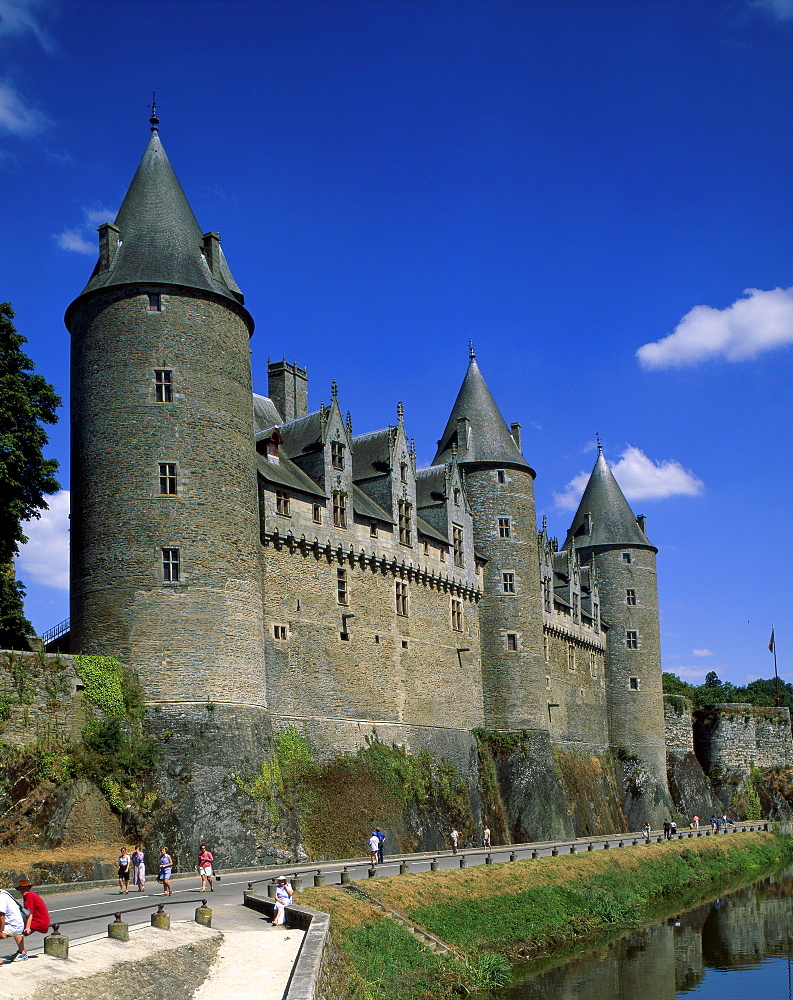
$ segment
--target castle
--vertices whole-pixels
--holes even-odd
[[[86,286],[65,313],[72,344],[71,651],[115,655],[139,672],[156,727],[193,726],[210,702],[229,737],[224,756],[205,763],[221,769],[234,757],[257,757],[272,730],[296,725],[321,753],[350,750],[375,728],[383,738],[466,762],[474,728],[527,731],[540,761],[552,768],[551,749],[632,754],[656,785],[658,810],[668,803],[655,555],[642,518],[633,515],[601,452],[562,547],[536,524],[533,469],[522,453],[519,424],[506,425],[470,347],[468,366],[430,468],[419,469],[400,403],[391,427],[357,434],[332,385],[329,405],[309,410],[307,370],[285,360],[270,362],[267,396],[252,393],[249,344],[254,325],[215,232],[202,232],[164,152],[153,116],[151,138],[114,223],[100,226],[98,261]]]

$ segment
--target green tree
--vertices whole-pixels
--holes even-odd
[[[40,517],[40,511],[48,508],[45,496],[56,492],[60,485],[55,477],[58,461],[42,457],[47,436],[41,424],[54,424],[57,420],[56,409],[62,402],[53,387],[40,375],[35,374],[33,361],[21,350],[27,339],[17,332],[13,323],[14,311],[8,302],[0,303],[0,579],[0,633],[7,639],[14,635],[30,633],[33,629],[25,619],[22,609],[23,587],[14,580],[12,560],[27,539],[23,530],[24,521]]]
[[[25,591],[22,583],[15,580],[13,573],[13,563],[9,562],[4,568],[0,568],[0,649],[12,649],[27,648],[25,637],[33,634],[33,626],[24,615],[23,600]]]

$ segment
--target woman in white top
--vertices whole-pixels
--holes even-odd
[[[278,878],[277,883],[275,897],[275,912],[273,924],[285,926],[285,909],[291,902],[293,894],[293,890],[285,878]]]

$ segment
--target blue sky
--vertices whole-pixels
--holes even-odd
[[[783,581],[791,558],[791,375],[793,371],[793,0],[423,0],[204,2],[185,0],[107,3],[0,0],[0,194],[3,210],[0,299],[10,299],[37,367],[68,400],[68,338],[61,316],[91,274],[96,254],[96,224],[113,218],[148,140],[147,105],[156,89],[163,143],[203,229],[216,231],[258,327],[252,341],[254,386],[265,393],[267,356],[295,358],[309,368],[311,408],[328,399],[332,377],[359,433],[392,423],[401,399],[421,464],[428,465],[465,371],[468,339],[506,419],[523,424],[523,452],[536,471],[537,514],[562,538],[595,453],[596,433],[635,512],[645,514],[658,556],[664,667],[696,682],[710,669],[737,683],[773,673],[767,638],[775,622],[781,675],[793,678],[793,609]],[[40,632],[67,616],[68,495],[63,493],[31,530],[17,570],[28,588],[27,612]],[[68,411],[66,405],[48,446],[68,490]]]

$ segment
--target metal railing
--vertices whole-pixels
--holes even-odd
[[[52,933],[61,934],[61,928],[67,925],[90,921],[95,921],[113,917],[116,922],[120,922],[123,914],[147,910],[154,910],[158,913],[165,913],[165,906],[175,906],[189,904],[195,905],[195,899],[181,900],[145,904],[141,906],[118,909],[110,912],[58,921],[51,924]],[[206,908],[208,903],[205,897],[201,902],[201,906]]]
[[[67,618],[42,634],[41,638],[45,644],[54,641],[70,631],[70,619]]]

